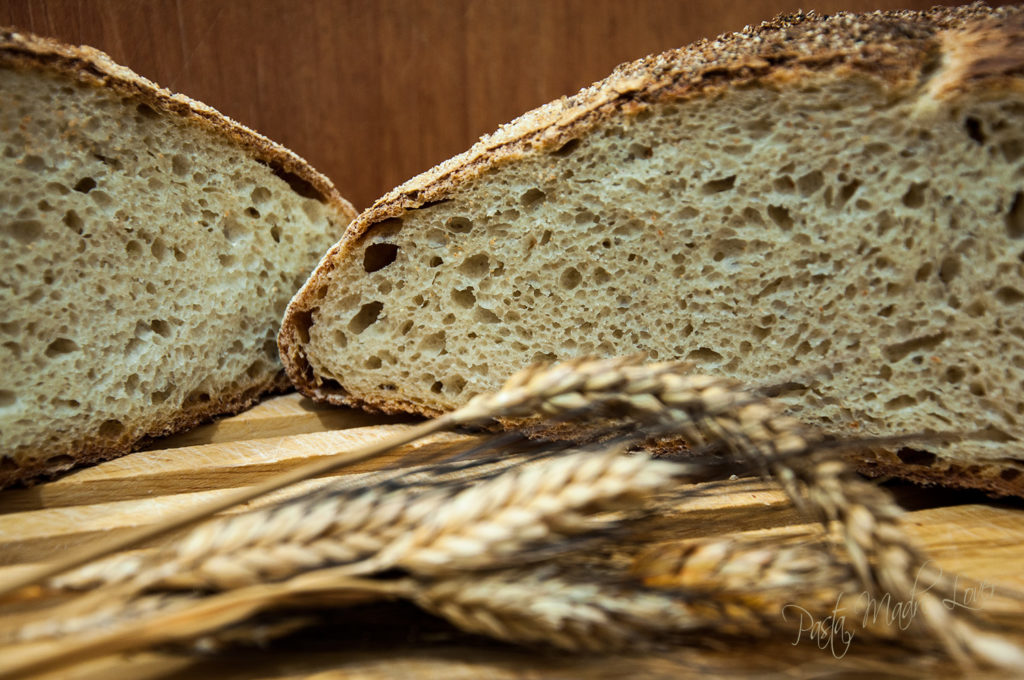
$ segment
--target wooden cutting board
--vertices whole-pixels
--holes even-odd
[[[526,650],[462,634],[407,605],[390,604],[340,612],[324,624],[266,647],[231,649],[213,655],[173,649],[100,659],[54,675],[63,678],[334,678],[445,678],[620,677],[624,674],[657,677],[815,676],[836,674],[852,677],[910,669],[903,651],[878,648],[856,639],[843,659],[805,639],[796,644],[796,627],[791,638],[740,640],[612,658]],[[273,398],[242,414],[155,443],[150,449],[85,469],[33,488],[0,491],[0,580],[95,539],[146,524],[315,458],[358,446],[405,428],[413,421],[321,406],[295,394]],[[1005,588],[1024,593],[1024,505],[1018,502],[996,502],[972,493],[926,490],[897,485],[892,488],[908,509],[907,528],[942,567],[975,579],[981,588],[963,587],[960,605],[975,607],[998,619],[1010,634],[1024,642],[1024,604],[999,595]],[[678,520],[678,541],[732,533],[782,533],[800,530],[806,523],[774,486],[757,480],[735,480],[720,493],[687,503]],[[254,501],[253,506],[315,489],[335,479],[358,480],[398,461],[405,465],[428,460],[449,447],[472,444],[470,434],[440,434],[383,457]]]

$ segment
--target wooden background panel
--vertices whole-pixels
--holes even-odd
[[[0,0],[0,24],[98,47],[151,80],[205,102],[296,151],[332,179],[360,210],[398,183],[467,148],[482,134],[534,107],[600,79],[618,63],[742,27],[800,7],[820,11],[925,8],[936,0],[632,0],[283,0]]]

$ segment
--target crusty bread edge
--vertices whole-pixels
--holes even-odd
[[[88,46],[72,46],[12,28],[0,27],[0,68],[37,69],[46,71],[97,87],[107,87],[126,97],[135,98],[159,112],[179,118],[228,139],[295,187],[293,177],[312,188],[316,198],[327,205],[339,227],[347,225],[357,214],[351,203],[344,199],[331,182],[297,154],[209,107],[184,95],[173,93],[114,61],[105,53]],[[262,395],[286,391],[292,387],[283,369],[271,375],[244,383],[235,391],[215,396],[209,401],[183,406],[181,410],[142,433],[127,431],[116,439],[94,436],[79,440],[61,450],[49,451],[34,464],[22,466],[0,453],[0,488],[16,483],[29,483],[74,467],[120,456],[137,449],[147,441],[190,428],[219,416],[237,413],[255,404]]]
[[[415,177],[389,192],[356,218],[289,305],[278,340],[280,354],[289,378],[299,391],[316,400],[389,413],[411,412],[434,417],[441,412],[397,398],[365,398],[345,393],[339,386],[318,384],[304,352],[305,333],[319,300],[325,296],[331,271],[346,259],[375,224],[448,197],[463,183],[522,156],[552,152],[612,117],[635,115],[654,102],[709,96],[728,87],[755,82],[791,82],[815,73],[853,71],[876,77],[894,90],[924,86],[943,52],[955,56],[953,68],[946,68],[930,86],[936,96],[953,97],[973,89],[979,83],[1021,87],[1007,78],[1024,73],[1024,56],[1019,49],[1005,49],[1022,30],[1022,8],[991,8],[977,3],[968,7],[934,9],[923,12],[877,12],[864,15],[838,14],[836,30],[848,30],[850,38],[823,50],[816,43],[817,31],[830,18],[801,13],[781,16],[756,28],[621,65],[610,76],[570,97],[562,98],[527,113],[484,138],[468,150]],[[944,459],[930,465],[907,465],[895,451],[879,450],[854,457],[860,471],[873,476],[898,476],[924,485],[937,484],[972,487],[997,495],[1024,495],[1024,466],[1009,459],[1003,467],[995,465],[961,467]],[[874,29],[873,40],[860,40]]]
[[[357,214],[354,208],[338,191],[331,182],[300,156],[209,106],[178,93],[173,93],[114,61],[104,52],[88,46],[74,46],[7,27],[0,27],[0,66],[19,68],[37,68],[51,71],[97,87],[108,87],[127,97],[136,97],[156,110],[173,115],[217,133],[233,141],[256,159],[281,172],[294,175],[315,189],[320,199],[351,221]]]
[[[186,430],[218,417],[236,414],[254,405],[265,395],[285,392],[293,388],[282,370],[267,379],[250,382],[233,393],[226,393],[209,401],[184,406],[170,418],[140,434],[136,432],[127,431],[117,439],[104,438],[97,435],[78,440],[67,450],[50,452],[33,464],[19,466],[6,457],[0,457],[0,489],[15,484],[33,484],[72,469],[119,457],[140,449],[148,443],[158,438]]]

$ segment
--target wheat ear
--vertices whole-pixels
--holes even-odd
[[[600,360],[579,359],[549,366],[534,366],[516,374],[497,393],[478,395],[462,408],[396,434],[378,443],[351,451],[335,454],[281,474],[251,487],[240,489],[161,522],[94,543],[39,568],[0,583],[0,596],[53,577],[71,569],[194,523],[227,509],[284,487],[370,458],[439,431],[495,419],[522,417],[538,413],[563,417],[602,407],[625,409],[634,417],[667,417],[682,423],[705,417],[705,411],[735,411],[739,400],[729,392],[733,382],[698,376],[689,378],[679,375],[689,367],[676,363],[641,365],[639,357]],[[788,438],[776,438],[785,449],[804,444]]]
[[[982,630],[962,613],[956,615],[945,602],[956,601],[955,582],[944,576],[941,570],[925,558],[911,543],[900,525],[901,510],[888,492],[854,474],[843,461],[827,459],[809,461],[807,465],[794,469],[793,476],[801,481],[813,507],[826,519],[840,523],[846,551],[861,581],[875,594],[911,604],[926,628],[938,637],[947,651],[965,667],[970,667],[974,659],[1005,668],[1024,668],[1024,650],[1007,640]]]
[[[787,541],[780,539],[747,540],[731,538],[711,539],[683,544],[673,543],[654,546],[639,554],[632,563],[631,574],[650,588],[677,589],[699,592],[731,591],[754,593],[776,593],[782,595],[804,597],[808,594],[821,591],[833,598],[836,591],[853,591],[858,583],[853,569],[841,562],[820,541],[803,538]]]
[[[603,652],[645,648],[670,636],[701,630],[726,630],[761,635],[766,629],[766,619],[755,610],[709,598],[691,603],[676,593],[649,589],[628,583],[598,580],[589,575],[571,572],[551,563],[533,568],[507,570],[421,582],[413,597],[420,606],[447,619],[461,629],[520,644],[550,645],[571,651]]]
[[[138,617],[88,621],[84,617],[69,624],[79,633],[52,640],[36,641],[0,647],[0,679],[9,680],[28,677],[102,656],[174,642],[197,640],[235,624],[276,605],[313,606],[348,605],[410,594],[409,586],[402,582],[384,582],[346,577],[329,568],[308,573],[280,583],[261,584],[206,596],[186,595],[171,596],[161,595],[144,596],[133,611]],[[48,623],[56,630],[64,624],[54,619]]]

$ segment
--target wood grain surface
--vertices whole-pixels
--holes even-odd
[[[925,7],[961,3],[915,0],[415,0],[0,0],[0,24],[97,47],[151,80],[206,103],[296,151],[334,181],[343,194],[361,210],[398,183],[469,147],[477,138],[526,111],[603,78],[616,64],[765,21],[778,13],[801,9],[825,12]]]
[[[96,659],[45,677],[86,679],[137,678],[176,680],[383,678],[409,677],[417,679],[662,677],[666,678],[833,677],[951,677],[948,665],[933,659],[913,659],[903,650],[855,639],[843,659],[807,640],[795,645],[795,635],[761,639],[703,640],[694,645],[623,656],[577,655],[522,649],[461,633],[407,604],[387,603],[342,609],[325,616],[317,625],[265,646],[230,647],[213,654],[173,648]],[[84,469],[38,487],[0,491],[0,581],[93,540],[150,523],[238,487],[250,485],[315,458],[382,438],[412,422],[317,405],[295,393],[273,398],[244,413],[158,442],[149,450]],[[1002,596],[1009,591],[1024,592],[1024,503],[995,503],[973,493],[928,491],[897,485],[893,489],[909,511],[905,522],[914,539],[944,568],[985,583],[985,590],[975,598],[964,581],[963,600],[999,621],[1007,633],[1024,643],[1024,612],[1021,601]],[[737,479],[713,495],[695,496],[668,518],[665,540],[677,543],[730,534],[757,536],[803,533],[812,528],[774,485],[754,479]],[[443,433],[390,454],[251,502],[249,508],[332,484],[358,483],[394,464],[412,465],[437,459],[444,452],[473,444],[475,435]]]

